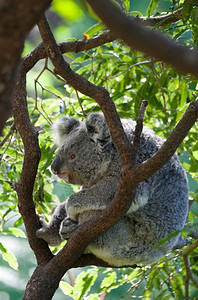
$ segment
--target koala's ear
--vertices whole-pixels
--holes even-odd
[[[80,125],[80,124],[79,120],[75,119],[71,117],[67,117],[65,116],[61,118],[60,119],[53,123],[52,128],[52,132],[53,130],[56,139],[56,143],[59,145],[63,144],[67,136],[72,130]]]
[[[90,139],[94,141],[98,146],[99,150],[103,152],[107,150],[113,143],[110,133],[109,129],[106,122],[103,114],[101,113],[91,113],[86,121],[86,125],[87,131],[90,137]]]

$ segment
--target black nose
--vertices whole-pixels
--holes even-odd
[[[58,155],[53,161],[51,165],[51,169],[54,174],[59,174],[60,172],[60,158]]]

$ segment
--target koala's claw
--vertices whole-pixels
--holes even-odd
[[[43,215],[37,215],[38,221],[40,225],[40,227],[47,227],[47,221],[46,223],[45,219]]]
[[[77,222],[76,222],[73,220],[69,218],[65,218],[62,222],[61,224],[59,233],[62,238],[62,239],[67,240],[69,239],[78,226]]]

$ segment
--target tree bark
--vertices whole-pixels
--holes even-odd
[[[48,7],[52,0],[45,0],[41,1],[37,0],[33,1],[27,0],[2,0],[0,4],[0,73],[0,134],[7,119],[11,116],[12,104],[12,94],[16,81],[16,73],[23,49],[24,43],[26,36],[30,30],[36,23],[40,16],[46,9]]]

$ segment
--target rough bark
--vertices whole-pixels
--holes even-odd
[[[33,1],[27,0],[2,0],[0,3],[0,71],[0,134],[6,121],[11,114],[12,102],[12,94],[15,84],[16,77],[16,73],[23,49],[24,41],[27,34],[30,30],[36,23],[40,16],[46,9],[48,7],[52,0],[47,0],[41,1],[37,0]]]

